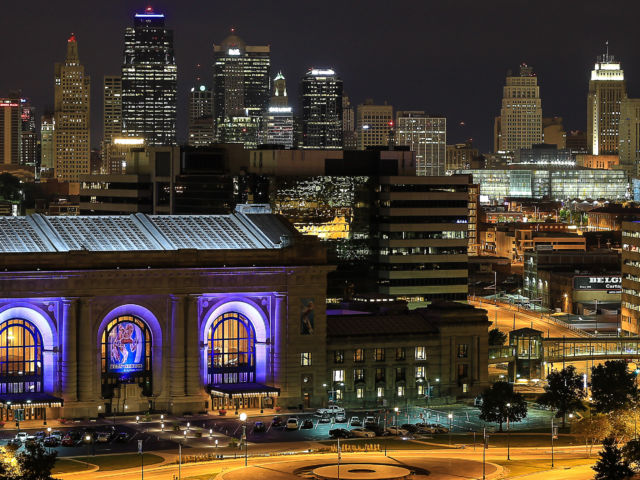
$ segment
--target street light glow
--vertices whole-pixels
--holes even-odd
[[[239,417],[241,421],[245,422],[247,418],[247,414],[244,412],[242,412]]]

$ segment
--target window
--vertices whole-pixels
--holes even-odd
[[[406,357],[405,350],[406,349],[402,347],[398,347],[397,349],[396,347],[396,360],[399,361],[404,361]]]
[[[468,344],[459,344],[457,347],[457,354],[458,358],[468,358]]]
[[[463,383],[463,393],[468,393],[468,385],[467,383]]]
[[[405,368],[401,367],[397,367],[396,370],[396,381],[404,381],[405,379]]]
[[[403,397],[405,393],[405,388],[403,385],[399,385],[398,387],[397,385],[397,396],[399,397]]]
[[[338,370],[333,370],[333,381],[336,382],[343,382],[344,380],[344,370],[340,369]]]
[[[425,378],[425,367],[423,366],[419,366],[415,367],[415,378],[417,379],[421,379]]]
[[[42,337],[36,326],[27,320],[17,319],[10,319],[2,324],[0,331],[0,393],[14,393],[43,392],[43,344]]]
[[[376,377],[375,375],[376,382],[386,381],[385,380],[385,368],[376,368]]]
[[[354,350],[354,361],[355,363],[359,363],[364,362],[364,349],[360,348],[358,348]]]
[[[417,387],[417,392],[418,396],[424,396],[426,391],[426,387],[424,385],[420,384]]]
[[[344,351],[342,350],[338,350],[334,351],[334,363],[339,364],[345,363],[344,362]]]
[[[354,382],[364,382],[364,369],[360,368],[354,370]]]
[[[361,399],[364,398],[364,388],[362,387],[357,387],[356,390],[356,397],[357,399]]]
[[[229,312],[221,315],[214,321],[208,333],[208,362],[209,384],[250,383],[255,381],[255,330],[248,318],[238,312]]]
[[[338,400],[338,401],[343,399],[343,393],[341,389],[337,389],[336,392],[336,400]]]
[[[377,387],[377,397],[379,398],[384,397],[384,387]]]
[[[468,378],[468,374],[469,366],[468,364],[459,364],[458,367],[458,379],[464,379]]]
[[[422,346],[417,346],[419,347],[415,347],[415,359],[418,360],[426,360],[426,347]]]
[[[381,362],[385,361],[385,349],[383,348],[376,348],[374,351],[374,360],[377,362]]]
[[[304,366],[308,366],[312,365],[311,356],[312,355],[311,352],[302,352],[301,355],[301,365]]]

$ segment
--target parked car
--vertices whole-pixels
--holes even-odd
[[[352,416],[349,422],[350,426],[362,426],[362,421],[356,416]]]
[[[265,423],[261,421],[257,421],[256,423],[255,421],[253,432],[256,433],[261,433],[266,432],[266,427]]]
[[[9,439],[6,446],[19,448],[22,444],[23,443],[19,440],[15,438],[11,438],[13,439]]]
[[[446,427],[438,425],[434,425],[433,428],[434,432],[432,433],[441,434],[448,433],[449,431],[450,430]]]
[[[352,435],[350,431],[346,429],[342,428],[337,428],[329,430],[329,436],[332,438],[350,438]]]
[[[63,433],[61,431],[57,430],[52,430],[49,436],[49,437],[53,437],[57,439],[59,441],[61,441],[63,437]]]
[[[378,424],[377,420],[372,416],[366,416],[364,420],[364,426],[367,427],[373,426],[377,426]]]
[[[21,443],[24,443],[26,440],[28,436],[27,432],[18,432],[15,436],[14,438]]]
[[[316,415],[322,416],[327,414],[331,415],[332,414],[336,414],[340,413],[344,414],[345,412],[344,408],[340,407],[336,405],[331,405],[326,408],[321,408],[317,410],[316,411]]]
[[[49,436],[44,439],[43,444],[44,446],[49,447],[56,447],[60,445],[60,441],[57,437]]]
[[[319,423],[331,423],[331,419],[330,415],[326,414],[324,415],[322,415],[319,420]]]
[[[272,421],[272,427],[279,427],[283,425],[283,421],[282,417],[278,416],[275,416]]]
[[[35,437],[39,442],[45,440],[43,439],[47,436],[45,431],[39,431],[34,434]]]
[[[337,413],[335,416],[335,423],[345,423],[347,422],[347,418],[345,414],[343,413]]]
[[[111,437],[110,433],[106,432],[99,432],[96,437],[95,441],[98,443],[107,443],[110,441]]]
[[[350,431],[351,435],[355,437],[369,438],[373,438],[377,435],[373,431],[362,428],[355,428],[351,430]]]
[[[289,430],[297,430],[299,426],[299,421],[297,417],[290,417],[287,421],[286,425],[286,429]]]
[[[121,431],[116,433],[115,437],[115,441],[119,443],[125,443],[129,441],[131,437],[131,435],[127,432]]]
[[[425,434],[431,434],[435,433],[435,428],[431,425],[423,423],[418,423],[414,425],[416,426],[416,432],[414,433]]]
[[[312,420],[307,418],[308,419],[304,419],[302,422],[301,428],[304,429],[310,429],[314,427],[313,421]]]
[[[415,433],[418,431],[418,427],[414,424],[407,423],[407,424],[400,425],[402,426],[400,427],[410,433]]]
[[[391,426],[386,428],[386,432],[387,432],[391,435],[404,436],[408,435],[408,431],[402,428],[394,426]]]
[[[69,433],[62,438],[61,443],[62,446],[74,446],[76,445],[76,441],[73,436]]]

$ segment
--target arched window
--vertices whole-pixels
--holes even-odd
[[[11,319],[0,324],[0,394],[15,393],[43,392],[43,343],[41,334],[33,323],[22,319]]]
[[[142,387],[144,395],[152,395],[151,375],[152,365],[152,341],[150,329],[144,321],[134,315],[122,315],[112,320],[103,331],[101,347],[102,385],[103,397],[108,398],[113,397],[113,388],[123,383],[137,383]]]
[[[243,314],[233,312],[223,314],[216,318],[208,332],[207,344],[208,348],[208,370],[209,384],[249,383],[254,382],[256,369],[255,360],[255,331],[253,325]]]

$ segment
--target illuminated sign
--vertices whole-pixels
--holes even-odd
[[[621,286],[622,276],[574,276],[574,290],[592,290],[607,291],[610,293],[621,293]]]
[[[335,75],[335,71],[331,69],[312,69],[311,72],[311,74],[315,76],[320,75]]]
[[[228,55],[240,55],[240,49],[236,48],[232,48],[228,49]]]
[[[138,138],[113,138],[113,143],[117,145],[143,145],[144,143],[144,139]]]
[[[16,103],[0,103],[0,107],[17,107],[20,106]]]
[[[292,112],[292,108],[290,107],[269,107],[268,111],[270,112],[268,113],[290,113]]]
[[[136,14],[135,17],[138,18],[164,18],[164,14]]]
[[[132,322],[122,322],[115,325],[110,332],[108,337],[109,371],[121,373],[135,372],[144,370],[144,361],[145,341],[143,333],[140,327]]]

